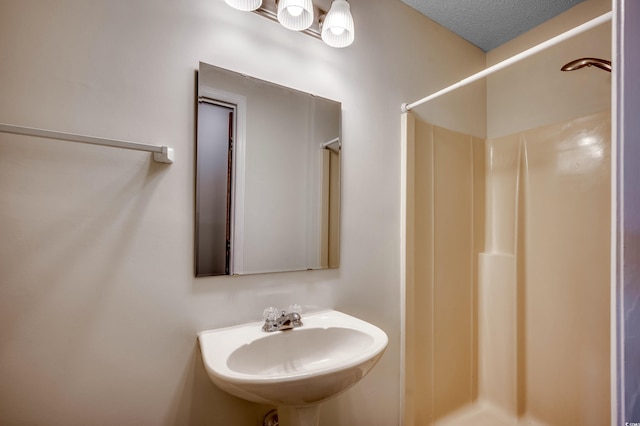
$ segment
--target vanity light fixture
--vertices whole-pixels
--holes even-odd
[[[277,19],[286,28],[297,31],[305,30],[310,27],[314,19],[314,14],[313,5],[311,0],[278,0]]]
[[[320,8],[310,0],[224,0],[227,4],[239,10],[251,11],[274,21],[279,22],[288,29],[299,31],[311,36],[322,40],[329,46],[338,48],[347,47],[354,41],[354,23],[347,0],[334,0],[328,12]]]
[[[354,40],[354,25],[352,16],[350,12],[350,4],[345,0],[334,0],[328,13],[326,16],[322,25],[322,40],[330,46],[338,48],[349,46]]]
[[[261,7],[262,3],[262,0],[224,0],[228,5],[238,10],[243,11],[253,11]]]

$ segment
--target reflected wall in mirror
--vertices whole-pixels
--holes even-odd
[[[195,276],[234,275],[332,268],[339,267],[341,112],[340,103],[253,78],[200,62],[198,77],[198,98],[196,168],[195,242]]]

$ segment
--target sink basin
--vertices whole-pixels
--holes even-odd
[[[198,336],[204,364],[210,379],[220,388],[234,395],[254,402],[279,406],[299,407],[312,406],[337,395],[351,387],[367,374],[380,358],[388,343],[387,335],[379,328],[367,322],[334,310],[302,315],[303,326],[294,329],[267,333],[261,330],[262,322],[256,322],[238,326],[200,332]]]

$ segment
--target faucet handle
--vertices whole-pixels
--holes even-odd
[[[275,322],[278,317],[280,317],[281,313],[279,309],[275,307],[267,307],[263,312],[263,319],[266,321],[271,322]]]
[[[299,315],[303,314],[302,313],[302,306],[298,304],[291,304],[293,305],[289,305],[288,312],[291,313],[296,313]]]
[[[303,323],[301,319],[302,307],[301,305],[297,304],[293,304],[289,306],[289,309],[290,315],[292,319],[292,323],[293,327],[299,327],[303,325]]]

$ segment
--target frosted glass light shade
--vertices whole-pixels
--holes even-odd
[[[354,24],[350,9],[349,3],[345,0],[334,0],[329,11],[326,16],[322,26],[322,31],[321,36],[323,41],[327,44],[332,47],[340,48],[348,46],[354,41]]]
[[[252,11],[257,9],[262,5],[262,0],[224,0],[228,5],[236,9],[243,11]]]
[[[279,22],[286,28],[298,31],[305,30],[311,26],[314,17],[312,0],[280,0],[278,3],[277,17]]]

